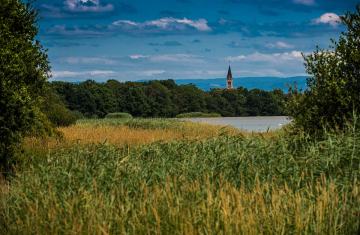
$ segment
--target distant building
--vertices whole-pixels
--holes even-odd
[[[227,79],[227,84],[226,88],[229,89],[233,89],[233,79],[231,69],[229,64]]]

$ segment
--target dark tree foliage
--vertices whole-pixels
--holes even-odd
[[[287,113],[293,117],[295,126],[299,128],[313,133],[323,130],[324,127],[334,130],[340,130],[344,128],[345,124],[352,121],[354,113],[359,114],[360,92],[360,83],[359,79],[360,71],[360,7],[358,3],[355,13],[347,12],[342,16],[340,16],[341,21],[347,28],[347,32],[343,32],[338,41],[331,39],[332,44],[329,51],[316,47],[316,51],[309,55],[303,55],[307,72],[311,77],[307,79],[307,85],[309,88],[302,93],[296,90],[290,89],[293,94],[293,98],[287,107]]]
[[[41,112],[40,108],[42,100],[40,94],[49,76],[50,67],[46,52],[41,45],[39,41],[34,39],[38,33],[37,19],[38,11],[32,7],[30,2],[26,4],[19,0],[0,0],[0,166],[9,161],[19,143],[21,142],[24,136],[30,133],[41,135],[54,133],[55,131],[45,115]]]
[[[58,95],[54,89],[50,86],[50,83],[46,83],[48,84],[42,89],[41,93],[42,101],[40,107],[41,112],[45,114],[49,121],[59,127],[60,126],[68,126],[76,123],[77,118],[73,112],[66,108],[66,104],[62,103]]]
[[[258,89],[249,90],[240,86],[238,89],[228,90],[213,89],[209,92],[205,92],[199,89],[193,84],[177,86],[172,79],[159,81],[157,80],[145,82],[128,82],[122,83],[116,80],[109,80],[105,83],[98,83],[88,80],[79,84],[75,84],[64,82],[53,82],[52,86],[58,92],[61,99],[71,110],[82,113],[85,117],[90,118],[94,115],[102,117],[109,113],[120,112],[129,113],[135,117],[174,117],[179,114],[190,112],[218,113],[225,117],[230,116],[269,115],[284,115],[284,102],[288,99],[288,95],[283,93],[282,89],[275,89],[269,92]]]

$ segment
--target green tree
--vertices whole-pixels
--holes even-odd
[[[93,80],[90,86],[90,91],[91,93],[94,97],[94,101],[96,105],[96,109],[95,113],[98,117],[103,118],[109,113],[112,113],[117,111],[117,104],[115,95],[111,92],[111,90],[107,88],[105,84],[96,83]]]
[[[40,110],[44,113],[51,123],[55,124],[57,126],[68,126],[76,123],[76,117],[74,113],[73,115],[73,112],[66,108],[66,106],[62,102],[59,97],[54,88],[51,87],[50,83],[47,83],[47,86],[44,87],[41,93],[42,101],[40,106]]]
[[[50,66],[46,53],[39,41],[34,39],[38,33],[38,11],[29,3],[25,4],[20,0],[0,0],[0,105],[0,164],[5,164],[13,154],[17,144],[21,142],[24,136],[30,132],[40,134],[50,133],[54,131],[46,117],[40,110],[41,99],[39,95],[45,83],[49,77]]]
[[[155,117],[175,117],[178,112],[178,110],[176,106],[172,105],[171,95],[171,91],[165,86],[160,83],[160,82],[156,80],[154,81],[150,81],[146,83],[144,83],[143,88],[144,91],[146,95],[150,100],[147,102],[150,104],[152,112],[152,116]]]
[[[224,97],[229,103],[231,108],[234,110],[232,115],[230,116],[245,116],[247,112],[245,107],[246,99],[244,95],[238,90],[232,89],[227,89],[222,91],[222,97]]]
[[[194,84],[189,83],[191,84],[185,85],[181,85],[177,87],[176,97],[175,104],[179,107],[179,111],[182,113],[189,112],[202,112],[206,111],[205,93],[194,85]]]
[[[148,103],[148,98],[145,94],[142,88],[142,84],[138,82],[129,82],[121,83],[115,80],[108,80],[106,86],[111,90],[112,90],[114,95],[115,95],[118,106],[118,110],[121,112],[131,113],[130,114],[136,117],[147,117],[151,116],[151,109]]]
[[[290,89],[293,95],[292,99],[287,106],[287,114],[293,118],[295,126],[311,132],[322,130],[324,126],[334,129],[342,129],[345,123],[352,120],[353,115],[353,111],[359,112],[358,108],[360,100],[360,81],[359,79],[360,71],[360,7],[358,3],[354,14],[349,11],[340,17],[341,22],[347,27],[347,32],[343,32],[338,41],[331,39],[332,44],[329,50],[320,49],[317,46],[315,52],[309,55],[303,55],[307,72],[311,77],[307,78],[307,86],[310,88],[303,92],[299,92],[295,89]]]
[[[285,104],[288,100],[289,96],[288,94],[284,94],[283,90],[279,88],[274,88],[273,90],[269,92],[272,97],[274,104],[272,104],[272,108],[271,111],[272,115],[280,116],[285,114]]]

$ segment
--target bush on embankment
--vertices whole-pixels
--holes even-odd
[[[131,114],[127,113],[110,113],[106,115],[105,118],[110,119],[131,119],[134,117]]]
[[[199,118],[214,117],[221,117],[221,115],[216,113],[209,113],[195,112],[191,112],[189,113],[183,113],[176,116],[176,118],[197,118],[195,117]]]

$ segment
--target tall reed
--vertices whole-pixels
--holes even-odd
[[[28,162],[24,162],[24,170],[18,172],[10,181],[2,181],[0,204],[0,233],[9,234],[168,234],[355,234],[360,231],[360,200],[359,189],[360,157],[359,152],[360,136],[356,131],[343,135],[324,134],[323,138],[316,141],[310,141],[304,136],[289,138],[278,132],[276,136],[265,138],[260,135],[249,137],[224,133],[207,139],[196,139],[177,141],[163,141],[137,146],[115,146],[106,142],[99,144],[79,145],[68,148],[57,148],[39,161],[31,161],[32,156],[28,156]]]

